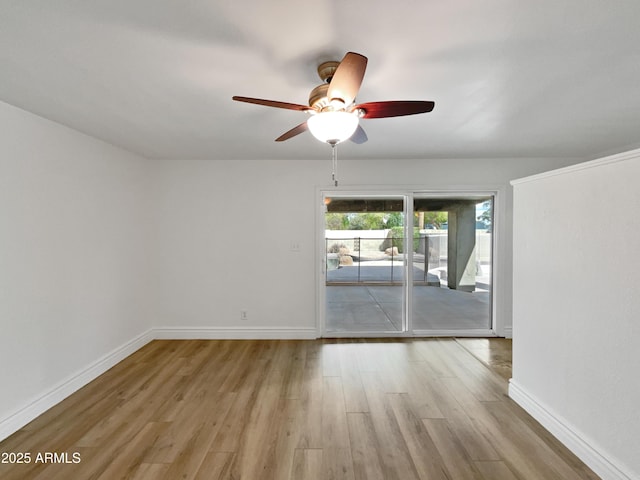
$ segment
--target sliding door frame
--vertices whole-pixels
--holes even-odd
[[[501,304],[507,280],[503,281],[505,259],[497,253],[508,251],[503,247],[505,234],[506,214],[503,200],[506,196],[506,188],[500,185],[454,186],[431,188],[424,186],[368,186],[333,189],[322,187],[316,187],[317,206],[316,211],[316,325],[317,337],[327,337],[326,324],[326,276],[325,245],[325,198],[329,197],[403,197],[405,218],[404,227],[405,242],[413,240],[413,198],[435,197],[476,196],[493,196],[491,293],[490,291],[490,328],[478,330],[430,330],[415,332],[412,325],[413,249],[409,249],[404,270],[404,281],[403,332],[330,332],[332,337],[412,337],[461,336],[466,337],[511,336],[511,329],[504,326],[504,318],[508,313],[506,306]]]
[[[404,219],[403,226],[403,236],[406,240],[408,228],[406,219],[409,218],[409,210],[412,206],[406,192],[398,189],[391,189],[387,190],[379,189],[366,190],[320,190],[321,199],[317,227],[318,232],[317,239],[318,248],[317,250],[319,271],[317,275],[317,324],[319,337],[325,337],[328,333],[326,327],[326,291],[325,228],[326,198],[358,198],[377,199],[402,198]],[[408,274],[408,259],[405,259],[402,290],[402,326],[401,331],[364,331],[330,332],[331,338],[344,337],[348,338],[383,337],[404,337],[411,336],[411,325],[407,324],[409,317],[408,311],[409,305],[407,295],[410,278]]]
[[[442,329],[420,330],[412,329],[413,336],[418,336],[422,337],[426,336],[449,337],[453,336],[476,337],[485,337],[496,336],[495,319],[494,313],[495,309],[494,281],[495,279],[495,256],[496,246],[495,239],[496,235],[492,227],[491,250],[491,274],[489,300],[489,325],[487,328],[471,329]],[[413,199],[445,199],[449,198],[454,199],[468,197],[491,197],[494,216],[496,203],[497,191],[474,190],[459,190],[443,192],[423,191],[414,191],[411,195],[411,207],[413,216]],[[408,311],[413,321],[413,303],[411,295],[408,300],[411,300]],[[408,288],[412,293],[414,289],[413,279],[411,284]],[[413,250],[409,253],[410,261],[413,262]]]

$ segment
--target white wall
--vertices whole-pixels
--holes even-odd
[[[580,457],[605,479],[640,479],[640,353],[640,241],[640,188],[640,150],[514,182],[515,207],[514,222],[513,377],[510,388],[510,395],[576,452]]]
[[[157,222],[161,229],[158,236],[160,258],[156,275],[160,282],[159,325],[168,329],[166,336],[175,336],[177,329],[194,328],[194,335],[238,335],[238,329],[262,329],[260,335],[267,335],[272,329],[277,336],[293,330],[299,333],[314,331],[316,310],[315,213],[321,200],[316,194],[317,187],[335,188],[330,183],[331,161],[165,161],[157,163],[159,212]],[[570,164],[570,160],[493,159],[489,160],[433,160],[367,161],[341,160],[339,166],[342,191],[371,186],[378,188],[413,186],[429,189],[448,187],[504,187],[506,194],[502,201],[502,249],[496,253],[499,265],[501,305],[497,305],[501,333],[509,332],[511,320],[511,211],[510,179]],[[290,239],[300,241],[301,252],[290,251]],[[239,321],[242,309],[248,310],[249,321]]]
[[[147,161],[86,136],[0,102],[0,439],[68,394],[118,357],[114,352],[126,345],[136,346],[134,340],[152,325],[150,294],[147,285],[150,231],[147,227],[150,199]]]
[[[195,328],[194,336],[206,337],[211,329],[216,329],[215,335],[242,336],[241,330],[246,329],[263,336],[308,335],[315,332],[314,301],[314,260],[312,254],[314,239],[314,181],[322,165],[312,162],[164,161],[153,166],[158,169],[156,222],[160,227],[157,238],[158,256],[155,272],[158,290],[158,326],[166,329]],[[290,246],[292,238],[301,241],[301,252],[292,252]],[[248,321],[239,322],[241,309],[248,311]],[[174,330],[166,335],[174,338],[178,334]]]

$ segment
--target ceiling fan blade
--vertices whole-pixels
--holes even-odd
[[[435,105],[433,101],[382,101],[380,102],[370,102],[357,105],[353,109],[360,109],[364,111],[363,118],[381,118],[402,116],[425,113],[432,111]]]
[[[367,57],[353,52],[348,52],[338,66],[330,82],[327,94],[328,99],[341,99],[347,107],[354,101],[360,88],[365,72],[367,64]]]
[[[286,132],[279,137],[274,141],[278,142],[281,142],[287,140],[308,130],[307,123],[308,122],[304,122],[304,123],[298,125],[292,129]]]
[[[243,102],[261,105],[279,108],[302,111],[314,110],[310,107],[305,105],[276,101],[254,98],[239,96],[233,96],[232,98],[233,100]]]
[[[360,144],[365,143],[368,139],[367,135],[362,126],[358,125],[357,129],[356,130],[352,136],[350,137],[350,141],[351,141],[356,144]]]

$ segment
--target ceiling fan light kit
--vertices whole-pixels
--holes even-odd
[[[309,130],[314,137],[320,141],[334,145],[350,138],[354,133],[358,127],[359,119],[356,113],[353,113],[342,110],[343,111],[325,111],[311,116],[307,121],[307,125]]]
[[[365,56],[349,51],[340,62],[332,61],[322,63],[316,71],[324,83],[314,88],[309,95],[309,106],[284,102],[247,97],[234,96],[232,100],[267,106],[307,112],[311,115],[307,121],[282,134],[276,141],[281,142],[309,130],[315,138],[331,145],[334,169],[334,182],[337,187],[336,173],[337,162],[335,145],[352,137],[353,142],[359,144],[367,140],[366,134],[359,124],[359,118],[384,118],[417,114],[430,112],[434,107],[434,101],[387,101],[356,104],[355,99],[359,91],[365,72],[368,60]]]

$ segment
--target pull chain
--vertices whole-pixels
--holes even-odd
[[[337,152],[336,143],[332,143],[331,145],[332,149],[332,180],[334,181],[334,185],[337,187],[338,186],[337,173]]]

